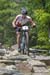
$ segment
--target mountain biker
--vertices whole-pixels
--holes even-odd
[[[15,19],[13,20],[12,24],[15,29],[16,29],[17,41],[18,50],[20,51],[20,42],[21,30],[22,25],[27,24],[25,23],[30,22],[33,27],[37,26],[35,25],[35,21],[34,23],[30,16],[27,16],[28,12],[27,12],[26,8],[22,8],[21,10],[21,14],[17,15]],[[27,39],[26,39],[28,43],[28,33],[26,31],[26,33]]]

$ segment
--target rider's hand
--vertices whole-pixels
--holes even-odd
[[[14,27],[15,30],[17,27]]]
[[[36,25],[34,22],[32,26],[33,28],[37,26]]]

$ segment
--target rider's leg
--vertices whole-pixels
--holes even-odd
[[[29,54],[29,32],[26,32],[26,54],[28,51],[28,56]]]
[[[17,46],[19,50],[20,47],[20,40],[21,32],[16,32],[17,36]]]
[[[29,36],[29,32],[26,32],[26,45],[28,48]]]

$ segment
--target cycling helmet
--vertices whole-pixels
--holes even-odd
[[[22,16],[23,15],[27,15],[27,11],[26,8],[22,8],[21,11]]]

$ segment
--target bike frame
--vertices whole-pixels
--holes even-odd
[[[23,51],[23,54],[24,54],[25,49],[26,51],[29,51],[27,49],[29,49],[29,47],[28,46],[26,46],[26,32],[29,32],[27,30],[22,30],[22,32],[21,32],[21,44],[20,44],[20,49],[21,49],[21,51]],[[29,52],[28,52],[28,55],[29,55]],[[26,49],[26,48],[28,48]],[[29,38],[28,38],[29,39]]]

